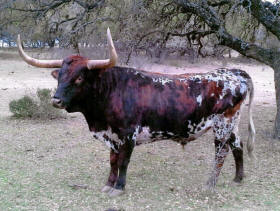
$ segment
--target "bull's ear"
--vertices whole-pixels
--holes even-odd
[[[51,75],[56,79],[58,79],[58,76],[59,70],[55,70],[51,72]]]

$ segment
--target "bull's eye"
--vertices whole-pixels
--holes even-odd
[[[83,79],[80,75],[75,81],[75,84],[80,85],[82,83]]]

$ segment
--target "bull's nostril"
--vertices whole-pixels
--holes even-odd
[[[56,98],[52,98],[51,102],[53,103],[51,104],[60,104],[61,102],[61,100]]]
[[[51,102],[54,107],[59,108],[63,108],[62,101],[60,99],[56,98],[52,98]]]

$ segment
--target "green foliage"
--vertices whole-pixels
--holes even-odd
[[[51,90],[49,89],[38,89],[36,94],[37,94],[38,97],[40,101],[40,104],[47,104],[51,98]]]
[[[18,118],[47,119],[61,118],[63,115],[61,111],[53,107],[50,102],[51,102],[51,90],[49,89],[38,89],[36,94],[38,99],[35,98],[30,96],[25,95],[25,96],[17,100],[14,100],[9,103],[9,108],[11,112],[12,112],[14,117]]]
[[[14,117],[18,118],[22,118],[33,117],[38,109],[38,106],[34,100],[29,96],[25,95],[25,96],[21,98],[18,100],[14,100],[9,103],[9,108],[12,113],[13,113]]]

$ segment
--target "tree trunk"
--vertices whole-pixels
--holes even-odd
[[[273,134],[276,139],[280,140],[280,67],[276,67],[275,69],[274,67],[274,79],[275,85],[276,99],[276,103],[277,109],[275,121],[274,125],[274,129]]]

